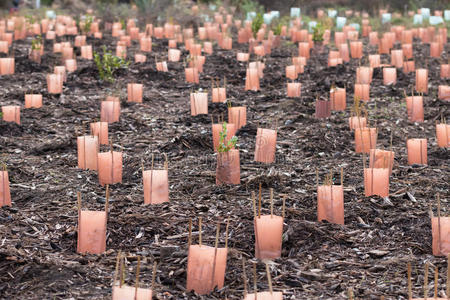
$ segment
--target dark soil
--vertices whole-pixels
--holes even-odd
[[[395,161],[388,201],[378,197],[364,197],[362,156],[354,152],[353,134],[348,127],[349,110],[332,114],[329,119],[314,119],[314,102],[317,95],[328,98],[330,85],[347,86],[347,106],[351,106],[358,60],[333,68],[326,67],[328,51],[313,55],[300,78],[302,85],[302,99],[286,99],[285,67],[298,48],[288,42],[268,56],[260,92],[244,92],[245,64],[235,62],[236,50],[226,51],[214,47],[214,54],[207,57],[199,86],[185,83],[182,63],[169,63],[169,73],[155,72],[154,53],[161,59],[167,54],[167,40],[154,40],[155,44],[146,64],[131,64],[129,70],[119,72],[116,86],[99,82],[94,62],[78,59],[78,70],[70,75],[61,96],[47,94],[45,77],[59,61],[59,55],[45,54],[41,66],[27,59],[29,40],[15,43],[16,75],[0,77],[0,103],[22,105],[25,93],[38,92],[44,95],[44,106],[40,109],[21,109],[21,126],[0,121],[1,159],[8,165],[13,206],[0,208],[0,298],[5,299],[110,299],[116,256],[119,250],[144,257],[140,281],[149,287],[153,260],[158,261],[156,292],[159,299],[240,299],[243,293],[241,257],[252,260],[254,255],[253,211],[250,193],[263,184],[264,213],[269,213],[269,188],[275,189],[275,213],[281,214],[281,194],[287,195],[282,258],[270,262],[274,289],[283,291],[286,299],[345,299],[347,288],[352,287],[357,298],[366,299],[407,299],[406,262],[413,262],[413,289],[416,296],[422,295],[423,265],[426,261],[439,268],[440,290],[444,290],[446,259],[432,256],[429,206],[436,207],[435,194],[441,193],[443,215],[449,215],[449,151],[436,147],[435,122],[443,114],[449,119],[449,103],[437,100],[437,86],[450,82],[439,78],[439,63],[448,60],[449,43],[442,60],[429,58],[429,46],[414,43],[416,67],[428,66],[430,90],[425,97],[425,123],[416,124],[408,122],[403,90],[410,91],[415,82],[415,73],[405,74],[398,70],[398,83],[393,86],[382,86],[382,72],[376,69],[371,87],[370,122],[379,128],[378,147],[388,149],[392,132]],[[100,100],[117,91],[121,93],[122,111],[120,122],[109,125],[115,149],[124,152],[123,183],[112,186],[107,234],[107,252],[102,255],[81,255],[76,253],[77,229],[76,192],[82,192],[84,208],[103,210],[105,190],[99,185],[96,172],[77,169],[76,133],[88,132],[89,123],[100,119]],[[210,89],[211,79],[226,76],[228,83],[227,94],[234,106],[247,105],[249,124],[238,132],[241,161],[241,186],[215,186],[216,157],[213,152],[210,116],[190,117],[189,94],[193,89]],[[203,242],[210,245],[214,244],[216,222],[222,221],[221,245],[225,242],[224,221],[230,217],[228,262],[224,289],[202,297],[185,291],[186,276],[188,219],[192,217],[196,225],[198,215],[203,217]],[[337,174],[342,166],[345,172],[345,226],[316,222],[316,167],[322,180],[330,170]],[[151,153],[155,153],[156,167],[162,167],[164,152],[169,156],[170,203],[144,207],[140,161],[150,167]],[[278,125],[276,164],[264,165],[253,161],[257,125],[274,128],[276,121]],[[406,137],[428,137],[428,166],[407,166]],[[131,82],[144,83],[144,103],[126,104],[126,84]],[[258,263],[258,290],[268,289],[264,263]],[[133,284],[136,259],[127,259],[127,283]],[[210,104],[209,112],[215,116],[226,113],[226,104]],[[107,33],[104,43],[114,50],[115,41]],[[138,48],[135,42],[127,53],[131,59]],[[99,52],[101,42],[87,38]],[[247,263],[247,275],[251,281],[251,263]],[[367,46],[366,53],[376,53],[376,48]],[[235,49],[246,51],[246,46],[234,45]],[[47,42],[46,50],[52,49],[52,44]],[[194,242],[199,234],[194,228]]]

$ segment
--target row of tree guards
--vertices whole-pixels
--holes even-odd
[[[357,30],[349,25],[334,33],[334,45],[330,44],[332,35],[330,30],[324,30],[323,43],[331,45],[327,64],[331,67],[358,59],[360,64],[356,71],[349,127],[354,133],[355,153],[362,153],[365,196],[389,197],[389,180],[394,167],[394,153],[391,146],[389,150],[377,149],[378,127],[371,127],[368,111],[363,103],[371,100],[370,93],[374,68],[382,68],[384,86],[396,84],[399,68],[405,73],[415,72],[415,83],[409,96],[404,92],[408,120],[416,123],[424,122],[424,95],[429,94],[428,69],[426,65],[415,69],[413,38],[419,38],[423,44],[430,44],[430,60],[442,56],[447,39],[447,29],[434,27],[407,29],[403,26],[392,26],[389,33],[372,32],[367,16],[363,15],[361,36],[369,38],[369,44],[378,46],[378,53],[369,53],[366,60],[364,45]],[[185,81],[194,85],[200,82],[207,56],[214,52],[213,43],[226,50],[233,50],[233,40],[228,31],[233,26],[238,30],[237,43],[248,43],[248,52],[236,51],[236,61],[245,68],[245,91],[258,91],[264,88],[261,84],[265,67],[264,57],[270,54],[272,48],[280,46],[280,36],[298,44],[298,51],[285,68],[287,98],[301,98],[301,78],[315,45],[311,34],[306,29],[302,29],[301,18],[292,19],[292,27],[282,26],[279,37],[264,24],[254,35],[251,21],[233,20],[233,16],[216,13],[214,22],[206,22],[198,28],[196,37],[193,29],[167,23],[162,27],[147,23],[142,33],[131,18],[124,27],[120,22],[105,25],[105,29],[117,38],[116,55],[126,59],[128,49],[135,40],[139,43],[139,52],[134,55],[135,62],[146,63],[148,53],[152,52],[152,39],[168,39],[167,57],[153,59],[158,72],[169,72],[167,61],[183,64]],[[114,151],[111,140],[108,136],[108,124],[120,121],[120,98],[110,94],[100,105],[100,122],[90,123],[90,134],[77,137],[78,168],[98,172],[99,185],[106,186],[106,200],[104,211],[82,210],[81,194],[78,193],[78,231],[77,252],[97,254],[105,253],[109,198],[109,186],[122,182],[122,152]],[[53,52],[60,54],[61,60],[46,77],[48,94],[63,94],[67,74],[78,70],[74,47],[80,48],[81,59],[92,60],[92,46],[87,44],[87,35],[101,40],[103,35],[99,28],[101,21],[95,18],[89,28],[80,35],[75,21],[72,17],[59,15],[55,20],[44,19],[32,24],[20,16],[0,21],[0,50],[10,57],[0,58],[0,75],[12,75],[15,71],[15,59],[11,50],[14,41],[45,33],[45,40],[37,41],[30,51],[29,59],[39,63],[45,51],[45,43],[53,43]],[[227,98],[227,87],[225,78],[221,87],[219,80],[212,81],[211,90],[212,103],[228,103],[228,124],[220,117],[218,123],[212,122],[213,149],[217,152],[216,184],[240,184],[240,160],[234,137],[247,122],[247,106],[231,106]],[[214,247],[202,243],[202,218],[198,217],[199,235],[198,244],[192,244],[192,219],[189,223],[187,282],[186,289],[205,295],[224,285],[228,249],[229,221],[226,222],[224,247],[219,247],[221,223],[218,222]],[[270,188],[270,214],[262,214],[262,189],[260,184],[258,197],[252,192],[254,219],[255,259],[275,259],[281,256],[286,195],[282,195],[283,203],[280,217],[274,214],[273,191]],[[344,225],[344,194],[343,169],[339,186],[334,184],[332,174],[328,174],[321,185],[317,174],[317,219]],[[168,166],[167,156],[162,167],[155,169],[153,154],[149,171],[142,162],[142,175],[145,204],[155,204],[169,201]],[[113,299],[144,299],[153,296],[156,269],[154,265],[151,289],[139,287],[140,260],[138,256],[135,287],[124,284],[124,257],[119,251],[113,290]],[[329,96],[317,96],[315,104],[315,117],[319,119],[330,117],[332,111],[346,111],[347,86],[339,87],[332,85]],[[254,161],[269,164],[275,162],[277,135],[277,129],[257,127]],[[450,217],[442,217],[438,195],[438,215],[432,218],[433,255],[450,255]],[[410,138],[406,140],[408,164],[427,165],[427,138]],[[269,267],[266,263],[269,291],[257,292],[255,275],[254,293],[248,293],[245,264],[243,260],[244,299],[282,299],[282,292],[273,292]],[[189,99],[191,117],[208,113],[209,92],[190,92]],[[127,85],[127,102],[144,102],[144,84],[130,81]],[[440,124],[436,124],[437,145],[447,149],[450,145],[450,129],[443,117]],[[8,173],[5,166],[1,174],[0,205],[11,205]],[[20,124],[20,106],[2,106],[3,120]],[[26,94],[24,108],[41,108],[43,103],[41,94]],[[450,86],[441,84],[438,88],[438,99],[450,101]],[[450,64],[443,62],[440,66],[440,78],[450,79]],[[186,58],[178,48],[182,42],[189,54]],[[64,37],[74,37],[74,45],[69,41],[57,42]],[[381,54],[387,54],[391,61],[383,63]],[[85,25],[85,21],[79,21],[80,29]],[[366,155],[370,157],[366,168]]]

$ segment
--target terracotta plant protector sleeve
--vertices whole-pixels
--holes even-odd
[[[432,243],[433,255],[438,256],[448,256],[450,253],[450,217],[440,217],[440,226],[438,222],[438,217],[432,217]],[[441,228],[439,232],[439,227]],[[439,243],[440,240],[440,245]]]
[[[116,152],[112,152],[98,153],[98,176],[100,185],[104,186],[106,184],[122,183],[122,152]]]
[[[423,98],[422,96],[411,96],[406,98],[406,103],[408,118],[410,121],[417,122],[423,122],[424,120]]]
[[[389,173],[391,176],[394,163],[394,159],[395,153],[392,151],[383,150],[379,149],[371,149],[369,155],[369,168],[389,168]]]
[[[256,142],[255,147],[254,160],[258,162],[269,163],[273,163],[275,159],[276,144],[277,136],[277,130],[258,128],[257,131]]]
[[[212,128],[213,142],[214,151],[216,152],[219,145],[220,137],[220,132],[222,132],[222,128],[223,124],[212,124]],[[227,126],[227,133],[226,142],[228,142],[236,133],[235,125],[231,123],[227,123],[226,128]]]
[[[98,168],[98,160],[97,158],[99,146],[98,145],[98,137],[94,136],[82,136],[77,138],[77,142],[78,164],[78,168],[84,169],[97,170]]]
[[[157,204],[170,201],[169,199],[168,174],[168,170],[148,170],[143,172],[144,199],[144,204]]]
[[[208,114],[208,94],[206,93],[191,93],[190,96],[190,102],[191,116],[195,116],[201,114]]]
[[[3,120],[6,122],[14,122],[20,125],[20,106],[16,106],[10,105],[12,106],[2,106]]]
[[[213,88],[212,91],[212,102],[215,103],[215,102],[222,103],[226,101],[226,89],[224,88]]]
[[[256,298],[254,293],[247,294],[247,296],[243,299],[246,300],[281,300],[283,299],[283,295],[282,292],[273,292],[272,294],[269,292],[258,292]]]
[[[281,255],[282,240],[283,224],[283,218],[279,216],[264,215],[255,219],[254,227],[255,231],[255,257],[259,259],[272,259],[279,258]]]
[[[317,99],[315,103],[315,118],[326,118],[331,116],[331,102],[326,100],[321,100]]]
[[[343,88],[335,88],[330,91],[330,93],[331,109],[335,111],[344,111],[346,107],[346,90]]]
[[[0,171],[0,207],[5,206],[11,206],[11,200],[10,189],[8,173],[7,171]]]
[[[377,129],[375,128],[356,128],[354,132],[355,140],[355,152],[358,153],[369,153],[371,148],[372,149],[376,148],[377,138]]]
[[[135,286],[122,285],[122,287],[115,285],[114,287],[113,285],[112,295],[112,299],[115,300],[151,300],[152,298],[152,290],[150,289],[142,288],[138,288],[137,291],[137,297],[136,294],[136,290]]]
[[[364,179],[365,195],[366,197],[374,195],[377,195],[381,197],[385,197],[389,196],[389,168],[364,168]]]
[[[450,147],[450,125],[446,124],[436,124],[436,130],[437,142],[439,147]]]
[[[240,167],[239,150],[235,149],[232,149],[227,152],[223,153],[218,153],[217,157],[216,180],[216,185],[225,184],[240,184]]]
[[[108,145],[108,123],[106,122],[95,122],[90,124],[91,131],[94,136],[97,136],[100,143],[100,144],[104,145]]]
[[[108,101],[102,101],[101,104],[101,121],[110,123],[117,122],[119,121],[120,111],[120,102],[118,101],[110,101],[106,100]]]
[[[42,95],[38,94],[28,94],[26,95],[25,96],[25,108],[38,108],[42,107]]]
[[[246,92],[248,90],[258,91],[260,89],[260,85],[258,73],[258,69],[254,68],[248,68],[246,72],[245,88]]]
[[[340,185],[322,185],[318,187],[317,193],[318,207],[317,205],[318,213],[318,221],[326,220],[331,223],[340,224],[344,225],[344,202],[343,187]]]
[[[189,291],[193,290],[197,293],[201,295],[207,294],[214,290],[215,287],[222,288],[224,284],[224,279],[226,267],[227,255],[227,248],[217,248],[215,263],[215,268],[214,263],[215,248],[209,246],[191,245],[189,248],[188,258],[187,275],[186,290]]]
[[[355,130],[357,128],[365,128],[367,125],[367,121],[365,117],[359,117],[355,116],[353,117],[349,117],[349,126],[351,130]]]
[[[142,103],[143,89],[143,85],[141,84],[134,83],[130,83],[127,85],[128,101],[129,102],[133,102]]]
[[[81,210],[79,213],[78,236],[77,252],[80,253],[100,254],[106,251],[106,211],[85,211]]]
[[[427,163],[427,139],[408,139],[407,141],[408,163],[409,165],[416,164],[426,165]]]
[[[300,97],[301,95],[301,83],[295,82],[290,82],[292,83],[287,83],[287,97]]]
[[[236,129],[237,130],[246,125],[247,115],[246,111],[247,113],[246,107],[229,107],[228,110],[228,123],[231,123],[235,125]]]

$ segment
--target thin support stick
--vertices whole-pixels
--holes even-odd
[[[261,217],[261,213],[262,197],[262,185],[260,182],[259,187],[259,192],[258,207],[258,216],[259,218]]]
[[[119,266],[121,254],[121,250],[119,250],[118,253],[116,260],[115,270],[114,274],[113,285],[114,287],[117,281],[117,279],[119,268]]]
[[[124,260],[123,255],[121,258],[120,269],[120,289],[124,284],[125,271]]]
[[[136,300],[138,299],[137,295],[138,297],[139,280],[140,268],[140,263],[141,259],[139,255],[137,258],[136,279],[135,282],[135,292],[134,299]]]
[[[188,237],[188,249],[190,248],[192,240],[192,220],[193,219],[189,218],[189,222]]]
[[[411,264],[412,263],[408,262],[407,267],[408,289],[408,299],[412,299],[412,288],[411,271]]]
[[[283,196],[282,209],[282,217],[284,220],[285,216],[285,209],[286,195]]]
[[[107,184],[106,187],[105,206],[105,210],[106,216],[108,215],[109,207],[109,196],[110,198],[109,184]]]
[[[273,290],[271,277],[270,272],[269,266],[266,262],[266,270],[268,282],[270,294],[272,295],[273,294]]]
[[[217,260],[217,255],[219,239],[220,231],[220,224],[218,221],[217,226],[216,235],[214,252],[213,267],[211,277],[211,290],[213,290],[215,286],[215,276]]]
[[[425,265],[424,280],[423,289],[424,297],[422,298],[427,299],[428,297],[428,280],[429,270],[429,266],[428,261]]]
[[[270,188],[270,209],[271,217],[273,217],[273,188]]]
[[[199,224],[198,222],[199,230],[199,245],[202,246],[202,217],[199,217]]]
[[[243,255],[242,257],[242,270],[243,274],[242,277],[243,275],[244,292],[244,298],[246,297],[248,293],[247,286],[247,279],[245,267],[245,259]]]
[[[349,288],[348,291],[348,298],[349,300],[353,300],[353,292],[352,288]]]
[[[253,262],[253,268],[254,290],[255,300],[257,300],[257,277],[256,262]]]
[[[226,225],[225,238],[225,249],[229,248],[228,247],[228,241],[229,225],[229,218],[228,216]]]
[[[447,275],[446,290],[446,294],[447,298],[450,298],[450,253],[447,258]]]
[[[77,204],[78,212],[82,211],[81,210],[81,193],[79,192],[77,192]]]
[[[344,172],[342,166],[341,169],[341,178],[340,176],[341,180],[341,186],[343,187],[344,176]]]
[[[439,193],[435,196],[437,196],[437,202],[438,208],[437,206],[438,218],[438,252],[441,253],[441,221],[440,223],[441,215],[441,208],[440,197]]]
[[[438,278],[439,274],[438,273],[438,267],[435,267],[434,280],[434,298],[436,299],[438,296]]]
[[[156,276],[157,266],[157,262],[155,261],[154,260],[152,275],[151,287],[152,295],[154,295],[155,287]]]
[[[318,168],[316,168],[316,186],[319,186],[319,175]]]
[[[252,201],[253,203],[254,217],[256,221],[257,215],[256,202],[256,198],[255,193],[256,192],[252,191]]]

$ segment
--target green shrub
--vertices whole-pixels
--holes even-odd
[[[98,70],[99,74],[101,80],[105,80],[112,83],[115,81],[114,74],[118,69],[123,68],[127,68],[130,62],[125,60],[122,58],[115,56],[109,51],[106,50],[106,46],[103,46],[103,56],[96,52],[94,52],[94,60]]]
[[[219,134],[219,141],[218,152],[221,153],[227,152],[236,146],[238,139],[236,136],[234,136],[227,142],[226,143],[227,135],[227,123],[223,121],[222,130]]]

